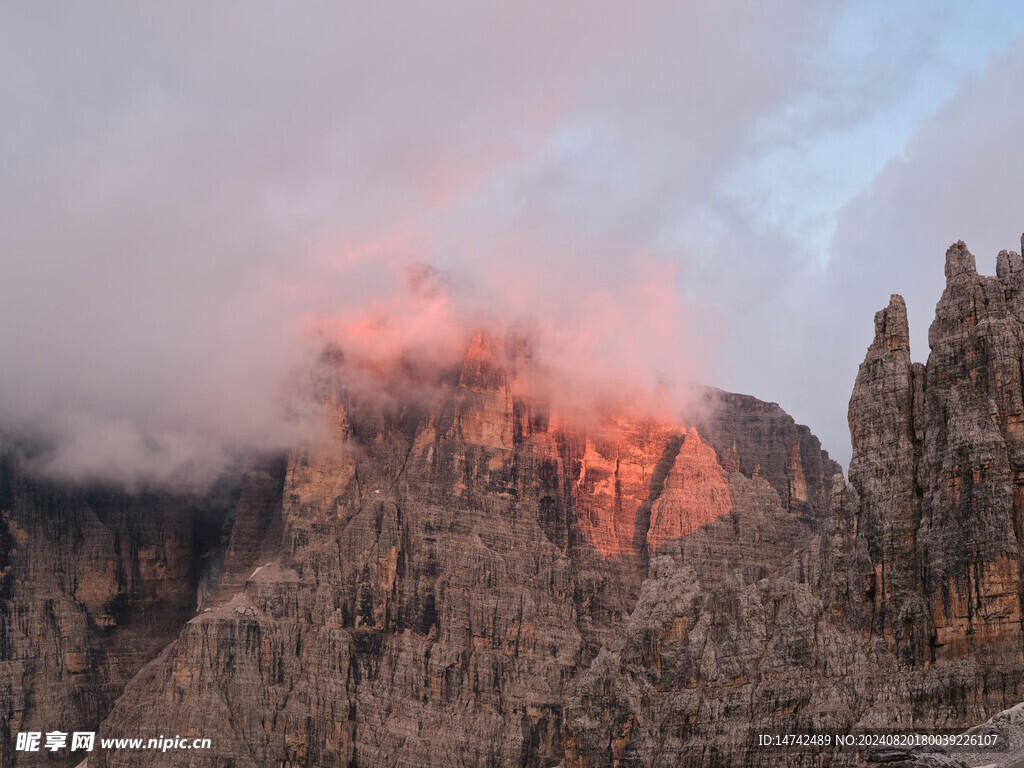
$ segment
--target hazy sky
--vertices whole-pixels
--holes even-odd
[[[166,478],[216,463],[232,445],[274,446],[290,439],[280,410],[319,335],[389,323],[380,344],[423,344],[470,317],[541,328],[556,359],[589,383],[630,373],[673,381],[690,378],[775,401],[812,429],[840,462],[849,458],[846,407],[858,364],[871,339],[873,314],[896,291],[908,298],[914,359],[927,357],[927,328],[942,287],[944,248],[963,238],[990,274],[1000,248],[1017,249],[1023,228],[1024,6],[1004,2],[707,2],[303,3],[1,3],[0,29],[0,421],[13,430],[41,429],[61,442],[52,468],[74,474]],[[420,263],[443,270],[441,298],[404,288]]]

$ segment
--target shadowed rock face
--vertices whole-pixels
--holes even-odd
[[[0,457],[0,765],[15,764],[15,735],[20,731],[87,730],[103,718],[128,681],[168,643],[194,614],[215,563],[224,521],[238,501],[237,479],[226,483],[201,498],[163,493],[127,493],[107,488],[77,489],[36,480],[24,473],[13,457]],[[32,764],[43,757],[20,752],[17,764]],[[69,761],[68,752],[44,761],[46,765]]]
[[[832,477],[843,472],[840,465],[832,460],[808,427],[797,424],[778,404],[765,402],[751,396],[726,392],[707,387],[684,414],[684,420],[697,429],[703,440],[714,448],[724,469],[728,472],[738,471],[749,477],[758,475],[768,481],[778,494],[783,508],[802,517],[814,526],[820,523],[828,506]]]

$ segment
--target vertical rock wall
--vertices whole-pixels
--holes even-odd
[[[724,470],[712,446],[683,424],[606,414],[587,423],[568,423],[518,388],[513,355],[482,335],[473,341],[460,368],[439,378],[432,400],[388,410],[368,409],[343,390],[330,395],[336,441],[293,454],[285,475],[280,525],[247,522],[241,512],[234,529],[264,531],[260,562],[247,574],[239,592],[208,604],[161,654],[131,681],[104,725],[103,735],[145,735],[157,723],[178,733],[217,734],[216,755],[166,754],[164,764],[257,766],[388,765],[558,766],[571,758],[598,766],[619,747],[589,740],[569,704],[591,664],[629,652],[631,614],[645,582],[650,557],[667,552],[716,583],[768,575],[814,534],[799,512],[783,508],[769,481]],[[789,467],[800,437],[779,411],[770,417],[780,428],[762,443],[760,465]],[[140,766],[138,754],[115,752],[95,757],[99,766]],[[244,572],[238,563],[234,535],[224,565],[225,574]]]
[[[107,488],[73,488],[27,476],[13,457],[0,458],[0,765],[28,764],[44,756],[13,752],[18,731],[95,730],[129,680],[169,642],[195,613],[205,569],[220,542],[222,522],[232,508],[237,491],[229,488],[199,499],[164,493],[127,493]],[[70,753],[49,755],[47,765],[71,761]]]

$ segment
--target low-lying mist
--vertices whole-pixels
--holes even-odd
[[[689,344],[687,314],[677,300],[672,271],[649,261],[612,289],[585,277],[553,285],[544,282],[551,277],[524,264],[519,285],[508,286],[481,271],[468,278],[398,256],[347,265],[333,276],[349,288],[336,311],[321,311],[292,285],[289,302],[240,302],[226,323],[202,328],[197,317],[139,347],[126,343],[137,328],[122,327],[105,343],[95,339],[92,359],[79,361],[77,375],[57,375],[43,387],[12,377],[19,397],[4,400],[4,432],[33,446],[28,464],[40,473],[65,480],[198,489],[259,453],[287,451],[317,439],[328,427],[322,413],[324,375],[331,376],[364,406],[392,410],[411,404],[427,408],[463,360],[475,335],[515,342],[524,358],[498,362],[516,370],[518,391],[579,419],[598,409],[614,408],[637,415],[678,413],[691,383],[700,379],[703,364]],[[359,297],[352,284],[377,286]],[[311,288],[309,298],[318,299],[322,284]],[[324,368],[331,358],[344,364]]]

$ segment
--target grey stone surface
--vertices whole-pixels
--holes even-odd
[[[875,317],[875,336],[858,373],[849,407],[853,454],[847,483],[812,436],[771,403],[708,390],[710,407],[683,423],[604,412],[584,422],[567,419],[519,387],[517,351],[481,334],[458,370],[444,372],[415,398],[394,397],[386,409],[343,387],[324,389],[334,438],[290,456],[280,491],[268,475],[253,475],[232,525],[217,579],[209,577],[200,611],[179,629],[168,624],[166,647],[134,674],[102,723],[102,735],[210,734],[213,751],[166,753],[161,766],[629,766],[750,766],[959,765],[964,757],[939,752],[760,746],[760,735],[859,733],[868,729],[911,732],[970,727],[1024,699],[1021,553],[1019,544],[1024,516],[1024,262],[1014,253],[999,254],[996,277],[979,276],[967,248],[958,242],[947,252],[947,286],[937,307],[927,366],[911,362],[905,303],[897,296]],[[56,571],[32,558],[13,563],[5,578],[43,577]],[[150,765],[139,753],[96,754],[98,766]],[[33,552],[43,545],[8,524],[11,551]],[[117,692],[100,664],[79,690]],[[103,568],[101,559],[85,558],[85,572]],[[88,615],[86,593],[71,607]]]

